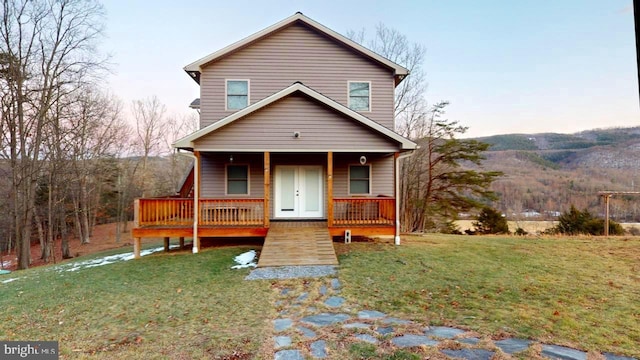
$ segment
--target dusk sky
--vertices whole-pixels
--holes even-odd
[[[432,103],[442,100],[450,101],[446,116],[469,127],[468,137],[508,133],[559,132],[568,133],[595,128],[640,126],[632,0],[497,0],[349,1],[345,0],[303,1],[288,0],[264,1],[159,0],[154,2],[140,1],[108,0],[104,2],[107,14],[106,35],[102,48],[111,55],[113,74],[109,78],[109,86],[128,108],[132,100],[156,95],[167,106],[169,113],[177,115],[193,112],[187,105],[200,94],[198,86],[182,69],[185,65],[265,28],[299,11],[318,22],[342,34],[350,30],[365,29],[372,32],[378,22],[400,31],[412,42],[422,44],[428,49],[424,65],[428,82],[427,100]]]

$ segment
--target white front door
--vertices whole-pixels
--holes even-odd
[[[322,166],[276,166],[275,179],[275,218],[321,218],[324,216],[323,205],[323,173]]]

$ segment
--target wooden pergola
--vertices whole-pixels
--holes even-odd
[[[604,232],[604,236],[609,236],[609,204],[611,196],[620,195],[640,195],[640,191],[601,191],[597,194],[605,199],[605,219]]]

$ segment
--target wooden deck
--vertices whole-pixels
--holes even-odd
[[[338,261],[329,232],[326,221],[312,221],[310,222],[271,222],[270,228],[264,242],[263,248],[259,258],[258,267],[297,265],[337,265]]]

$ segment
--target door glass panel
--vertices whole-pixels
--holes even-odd
[[[280,173],[281,177],[280,205],[281,211],[289,211],[293,212],[295,209],[295,168],[282,168]]]
[[[304,188],[305,202],[304,207],[305,211],[320,211],[320,188],[321,184],[320,179],[320,169],[316,168],[308,168],[304,170]]]

